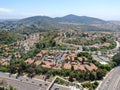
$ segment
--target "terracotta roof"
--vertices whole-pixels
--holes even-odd
[[[55,64],[56,68],[57,67],[61,66],[59,64]]]
[[[8,61],[5,61],[0,64],[4,66],[5,66],[9,65]]]
[[[70,56],[74,57],[78,54],[75,53],[71,53]]]
[[[42,55],[43,54],[39,53],[35,56],[40,57],[42,57]]]
[[[85,69],[83,65],[80,65],[79,68],[79,70],[84,71],[85,71]]]
[[[104,43],[103,42],[102,46],[106,46],[106,47],[110,46],[110,43],[106,43],[108,42]]]
[[[85,65],[85,68],[89,71],[97,70],[98,69],[95,65],[91,63],[90,65]]]
[[[25,62],[29,64],[31,64],[36,60],[29,58],[28,58]]]
[[[82,57],[83,60],[87,61],[88,59],[86,57]]]
[[[79,70],[79,66],[77,65],[72,66],[74,67],[74,70]]]
[[[67,56],[67,60],[70,60],[72,58],[69,56]]]
[[[71,64],[67,64],[69,63],[63,65],[65,66],[62,68],[67,69],[71,69]]]
[[[75,59],[75,57],[71,57],[72,61],[76,60]]]
[[[44,61],[43,63],[44,63],[42,66],[42,67],[47,68],[51,68],[56,64],[53,62]]]
[[[51,68],[51,66],[47,65],[42,65],[43,68]]]
[[[72,65],[77,65],[77,63],[75,62],[71,62]]]
[[[100,48],[100,47],[96,45],[94,45],[90,47],[94,48]]]
[[[78,57],[78,59],[81,63],[83,60],[85,61],[89,60],[85,57]]]
[[[48,53],[48,50],[41,50],[41,53],[44,54]]]
[[[82,57],[78,57],[78,60],[81,61],[83,60]]]
[[[65,53],[64,55],[65,57],[69,55]]]
[[[37,66],[41,64],[41,61],[36,61],[35,64]]]
[[[51,68],[50,63],[46,61],[44,65],[41,65],[46,68]]]
[[[93,70],[97,70],[99,68],[92,63],[89,65],[91,66]]]
[[[89,71],[93,71],[92,67],[88,65],[85,65],[85,68]]]

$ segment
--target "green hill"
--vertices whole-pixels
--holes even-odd
[[[43,31],[54,30],[63,28],[63,25],[59,23],[52,20],[53,19],[45,16],[35,16],[33,17],[25,18],[20,20],[14,21],[9,21],[1,22],[0,25],[0,29],[5,30],[9,30],[15,32],[16,32],[19,33],[17,32],[24,34],[29,34],[34,32]]]
[[[42,16],[36,16],[25,18],[20,20],[2,21],[0,23],[0,29],[3,30],[7,30],[17,33],[28,34],[41,31],[43,32],[46,31],[56,30],[63,29],[67,29],[65,30],[71,29],[85,31],[115,31],[120,30],[120,25],[115,24],[111,22],[102,20],[97,18],[90,17],[84,16],[68,15],[63,17],[50,18],[52,17]]]
[[[54,18],[55,21],[58,22],[62,22],[66,23],[64,22],[68,23],[72,23],[85,24],[89,24],[102,23],[106,23],[106,21],[96,18],[84,16],[80,16],[69,14],[71,15],[66,15],[68,16]]]
[[[8,31],[2,30],[0,30],[0,45],[3,44],[10,44],[14,42],[23,38],[23,36],[19,34],[12,33]]]
[[[36,26],[48,29],[54,29],[52,28],[57,29],[61,28],[62,25],[52,20],[52,18],[45,16],[33,16],[35,17],[31,17],[23,19],[18,21],[17,24],[20,24],[21,26],[21,24],[25,26],[35,25]]]

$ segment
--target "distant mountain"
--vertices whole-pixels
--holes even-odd
[[[52,20],[52,18],[45,16],[33,16],[35,17],[31,17],[23,19],[18,21],[17,23],[20,24],[27,26],[32,25],[40,26],[44,28],[52,28],[56,29],[61,28],[61,24],[58,23]]]
[[[70,14],[70,15],[65,16],[63,17],[59,17],[53,18],[46,16],[35,16],[26,18],[19,20],[12,20],[4,21],[0,22],[0,29],[3,30],[7,30],[15,32],[24,34],[28,34],[40,31],[47,31],[52,30],[67,29],[65,30],[71,29],[84,31],[88,30],[86,31],[96,30],[101,31],[99,30],[106,31],[120,31],[120,24],[111,22],[109,21],[107,21],[96,18],[84,16],[79,16]]]
[[[110,22],[117,25],[120,25],[120,21],[108,21]]]
[[[63,27],[63,25],[59,23],[52,20],[52,18],[45,16],[35,16],[33,17],[25,18],[20,20],[14,21],[8,21],[0,22],[0,29],[4,30],[8,30],[16,32],[19,32],[25,34],[29,34],[34,32],[43,31],[54,30],[59,29]]]
[[[67,26],[72,29],[76,30],[85,31],[112,31],[111,28],[105,28],[102,26],[106,24],[109,22],[100,19],[86,16],[79,16],[71,14],[63,17],[59,17],[53,18],[53,20]],[[99,25],[101,26],[98,26]]]
[[[80,16],[69,14],[71,15],[69,15],[62,17],[58,17],[54,18],[54,21],[64,24],[69,24],[80,25],[84,25],[84,27],[82,26],[83,31],[85,29],[86,29],[86,27],[90,27],[91,26],[90,30],[91,30],[93,25],[93,29],[100,30],[115,31],[120,31],[120,23],[119,22],[115,22],[107,21],[101,19],[90,17],[84,16]],[[89,28],[87,28],[88,29],[89,32]]]
[[[106,21],[99,19],[91,17],[84,16],[80,16],[69,14],[71,15],[69,15],[62,17],[57,17],[53,19],[57,22],[71,23],[85,24],[91,24],[102,23],[106,23]]]

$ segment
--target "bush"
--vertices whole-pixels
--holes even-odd
[[[120,53],[117,53],[117,54],[113,56],[113,61],[116,62],[117,66],[118,65],[120,64]]]
[[[9,72],[10,71],[8,67],[6,66],[0,66],[0,71],[5,72]]]

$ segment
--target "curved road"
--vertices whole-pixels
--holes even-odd
[[[119,66],[115,68],[109,72],[109,73],[105,78],[97,90],[120,90],[120,66]]]

